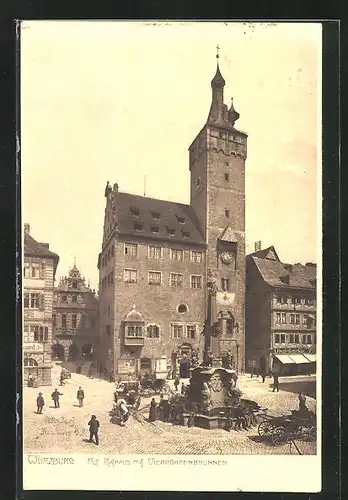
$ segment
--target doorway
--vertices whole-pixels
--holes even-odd
[[[190,378],[190,361],[186,359],[182,359],[180,362],[179,370],[180,378]]]

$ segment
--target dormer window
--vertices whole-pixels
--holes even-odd
[[[159,233],[159,227],[157,226],[151,226],[151,231],[154,233]]]
[[[230,213],[229,209],[225,209],[225,215],[228,219],[230,217]]]
[[[139,216],[139,209],[137,207],[131,206],[130,209],[132,216],[137,217]]]
[[[141,223],[136,222],[138,223],[133,223],[133,227],[135,231],[143,231],[144,227],[144,225],[145,224]]]
[[[186,231],[182,231],[182,236],[185,238],[189,238],[190,236],[190,232]]]
[[[168,235],[173,236],[175,235],[175,229],[171,228],[166,227],[168,228],[167,229]]]
[[[159,220],[161,218],[161,214],[158,212],[151,211],[152,218],[155,220]]]
[[[225,181],[229,181],[229,173],[225,173],[224,176]]]
[[[186,220],[185,218],[180,216],[176,216],[177,219],[180,224],[185,224]]]

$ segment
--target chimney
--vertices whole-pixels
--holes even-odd
[[[26,234],[30,234],[30,225],[28,223],[24,223],[24,233]]]

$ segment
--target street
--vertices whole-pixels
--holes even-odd
[[[147,422],[148,409],[144,409],[143,416],[130,418],[124,427],[111,423],[109,412],[112,407],[114,384],[104,380],[90,379],[84,375],[73,373],[64,386],[59,386],[60,366],[52,368],[52,380],[57,382],[52,387],[32,388],[23,388],[24,452],[61,452],[105,454],[192,454],[200,455],[211,454],[283,454],[298,453],[288,444],[275,448],[258,436],[256,426],[248,430],[227,432],[223,429],[207,430],[194,427],[188,428],[157,421],[153,424]],[[286,391],[282,389],[283,378],[280,378],[280,393],[272,392],[272,379],[267,378],[263,384],[260,376],[240,375],[237,385],[243,393],[243,398],[254,400],[267,409],[269,414],[280,416],[298,408],[298,395],[296,391],[297,383],[314,384],[314,379],[286,378]],[[96,415],[100,423],[100,446],[88,442],[89,435],[87,424],[92,414]],[[316,454],[316,443],[297,441],[298,447],[302,454]],[[36,399],[38,392],[42,392],[45,400],[45,406],[42,415],[36,414]],[[60,408],[55,408],[50,395],[56,386],[61,393]],[[85,393],[84,406],[79,409],[75,394],[81,385]],[[307,405],[309,410],[316,411],[316,401],[307,395]],[[151,398],[142,397],[141,408],[149,404]]]

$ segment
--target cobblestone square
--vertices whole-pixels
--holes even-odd
[[[112,406],[114,384],[103,380],[89,378],[84,375],[74,374],[61,388],[58,384],[58,368],[53,370],[53,380],[57,383],[51,387],[37,388],[24,388],[24,452],[119,454],[205,455],[251,454],[295,454],[299,452],[288,444],[277,447],[272,446],[258,436],[257,426],[247,431],[226,431],[222,429],[208,430],[194,427],[188,428],[158,421],[153,424],[147,421],[148,413],[147,407],[137,418],[131,417],[124,427],[111,423],[109,412]],[[298,384],[314,384],[314,379],[286,380],[287,390],[281,390],[286,381],[280,378],[280,393],[272,392],[272,379],[267,378],[264,384],[261,378],[241,375],[238,381],[238,387],[242,390],[244,398],[255,400],[263,407],[268,408],[268,413],[274,415],[287,414],[298,407],[298,402],[296,388]],[[88,443],[89,434],[87,424],[92,414],[96,415],[100,423],[100,444]],[[296,441],[300,454],[316,454],[316,442]],[[36,413],[36,396],[40,390],[44,394],[45,406],[41,416]],[[50,396],[56,386],[61,393],[60,408],[55,408]],[[84,406],[79,409],[75,394],[79,386],[83,387],[85,394]],[[307,405],[310,410],[316,411],[316,402],[314,398],[307,396]],[[141,408],[149,404],[151,398],[142,398]],[[290,392],[289,387],[293,383],[295,392]]]

